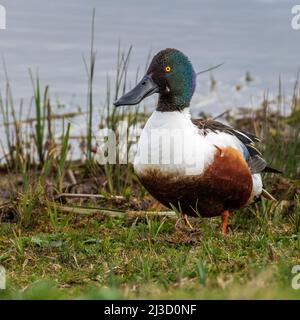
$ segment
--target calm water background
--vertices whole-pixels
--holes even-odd
[[[29,99],[32,93],[28,69],[38,70],[43,83],[50,85],[52,96],[60,98],[72,111],[78,104],[84,109],[86,105],[87,81],[82,56],[88,56],[89,49],[92,9],[96,7],[96,23],[95,46],[97,50],[97,58],[95,88],[95,101],[97,108],[101,108],[105,102],[106,75],[114,76],[115,71],[118,41],[126,48],[130,45],[134,46],[130,67],[129,80],[134,82],[137,66],[144,68],[150,48],[154,53],[165,47],[175,47],[185,52],[191,59],[197,71],[225,61],[224,66],[212,73],[217,82],[215,91],[210,92],[210,77],[208,73],[198,78],[197,90],[193,100],[194,110],[211,112],[217,114],[229,108],[242,107],[254,107],[262,98],[265,91],[269,88],[272,95],[277,93],[279,74],[281,76],[287,95],[291,93],[297,70],[300,66],[300,31],[296,31],[291,28],[291,9],[298,1],[278,0],[229,0],[225,1],[207,0],[153,0],[149,1],[139,0],[50,0],[0,0],[7,10],[7,30],[0,30],[0,53],[5,59],[16,102],[21,98]],[[255,80],[249,85],[245,84],[245,71],[250,71]],[[0,84],[3,90],[5,81],[3,68],[0,66]],[[236,85],[242,85],[241,91],[236,91]]]

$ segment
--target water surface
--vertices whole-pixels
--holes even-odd
[[[226,62],[219,70],[212,72],[216,82],[216,91],[210,92],[210,74],[199,76],[197,90],[193,101],[194,109],[217,113],[233,107],[255,106],[268,88],[271,93],[276,93],[280,74],[288,95],[291,91],[297,69],[300,65],[299,57],[300,47],[300,31],[296,31],[291,28],[291,9],[295,1],[281,0],[250,0],[246,1],[234,0],[221,1],[211,0],[171,0],[167,1],[115,0],[50,0],[0,0],[7,10],[7,30],[0,30],[0,53],[5,59],[14,94],[16,100],[31,97],[32,91],[27,68],[38,70],[43,83],[50,85],[52,96],[57,97],[72,109],[78,104],[85,108],[86,100],[87,81],[82,56],[88,56],[89,49],[92,9],[96,7],[96,23],[95,46],[97,50],[97,63],[95,85],[95,102],[100,109],[105,99],[106,75],[114,76],[118,42],[125,48],[130,45],[134,46],[130,67],[129,80],[134,82],[137,66],[143,68],[150,49],[154,53],[165,47],[175,47],[185,52],[191,59],[197,71],[222,62]],[[244,80],[247,70],[253,75],[254,81],[247,85]],[[3,89],[4,82],[4,70],[0,67],[0,82]],[[240,91],[235,90],[237,85],[241,87]]]

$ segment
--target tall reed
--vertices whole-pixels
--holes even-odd
[[[88,114],[87,121],[87,138],[86,136],[87,142],[86,146],[87,150],[87,159],[90,161],[92,158],[92,142],[93,118],[93,114],[94,110],[93,105],[93,91],[94,75],[96,60],[96,52],[94,49],[94,41],[95,19],[95,9],[93,9],[92,19],[91,34],[91,35],[90,58],[88,63],[85,58],[83,58],[88,78],[88,83],[87,106],[88,108],[87,113]]]

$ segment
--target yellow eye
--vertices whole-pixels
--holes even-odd
[[[171,71],[171,67],[170,66],[166,66],[165,69],[166,72],[170,72]]]

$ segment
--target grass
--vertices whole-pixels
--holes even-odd
[[[48,92],[49,88],[47,85],[44,92],[44,98],[42,101],[40,86],[40,82],[38,74],[36,80],[36,84],[34,83],[34,79],[32,74],[30,70],[31,79],[34,92],[34,99],[36,115],[36,120],[34,140],[36,145],[39,161],[42,165],[44,163],[45,151],[44,147],[45,143],[44,141],[44,137],[46,118],[47,105],[49,104],[48,96]]]
[[[300,237],[294,231],[294,223],[277,210],[265,210],[262,205],[256,205],[254,210],[245,210],[236,214],[232,221],[232,230],[225,238],[221,236],[219,228],[219,219],[200,220],[196,218],[193,222],[197,228],[197,232],[191,232],[183,226],[174,230],[175,219],[152,217],[131,219],[106,217],[100,214],[89,216],[66,215],[58,211],[50,214],[55,215],[55,222],[46,215],[53,209],[45,208],[40,215],[38,224],[34,228],[26,229],[10,224],[3,225],[0,230],[1,263],[7,270],[8,290],[0,293],[1,298],[137,298],[263,298],[298,298],[300,293],[291,288],[292,266],[299,263]]]

